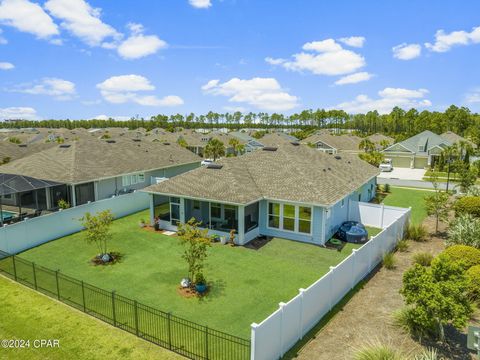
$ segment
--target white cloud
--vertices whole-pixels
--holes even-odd
[[[367,72],[357,72],[359,73],[354,73],[350,75],[345,76],[336,81],[335,82],[336,85],[340,85],[353,84],[365,81],[367,81],[372,78],[373,75]]]
[[[402,60],[410,60],[419,57],[421,54],[421,45],[417,44],[411,44],[403,43],[401,44],[396,46],[392,48],[393,53],[393,57]]]
[[[8,40],[1,35],[4,32],[2,31],[4,30],[0,29],[0,45],[4,45],[8,43]],[[0,22],[1,24],[1,20]]]
[[[469,92],[465,95],[465,102],[469,104],[480,103],[480,88],[476,88]]]
[[[208,8],[212,6],[211,0],[189,0],[189,4],[194,7],[197,8]]]
[[[0,62],[0,70],[10,70],[15,68],[15,67],[12,63],[6,62]]]
[[[353,47],[360,48],[362,48],[366,40],[365,37],[359,36],[352,36],[350,37],[346,37],[338,39],[338,40],[346,45]]]
[[[0,108],[0,118],[1,120],[12,119],[35,120],[39,119],[35,109],[30,107],[9,107],[7,108]]]
[[[245,80],[237,78],[233,78],[226,82],[222,83],[218,80],[211,80],[201,88],[206,94],[219,95],[229,97],[228,101],[234,103],[245,103],[259,109],[269,111],[284,111],[292,109],[298,106],[298,98],[287,93],[280,85],[276,79],[272,78],[260,78],[258,77]]]
[[[92,8],[85,0],[48,0],[45,4],[45,8],[49,11],[52,16],[62,20],[61,26],[86,43],[91,46],[100,46],[104,40],[108,38],[118,39],[121,35],[112,27],[104,22],[100,19],[101,9],[97,8]]]
[[[112,119],[118,121],[126,121],[131,119],[131,116],[108,116],[104,114],[100,114],[102,115],[98,115],[91,118],[90,120],[107,120]]]
[[[0,4],[0,23],[9,26],[13,27],[20,31],[30,33],[40,38],[48,38],[59,34],[58,28],[49,15],[45,13],[41,6],[26,0],[3,0]]]
[[[131,32],[131,36],[121,43],[117,48],[118,54],[122,57],[126,59],[136,59],[150,55],[155,53],[159,50],[166,47],[167,43],[155,35],[143,35],[144,29],[143,25],[135,23],[130,23],[127,25]]]
[[[342,75],[352,73],[358,70],[366,65],[364,57],[359,54],[352,51],[344,49],[339,43],[332,39],[311,42],[304,44],[302,48],[304,51],[293,55],[293,60],[276,59],[268,57],[266,61],[271,64],[275,65],[279,65],[289,70],[296,71],[309,71],[317,75]]]
[[[341,109],[349,113],[364,113],[376,110],[382,114],[388,113],[396,106],[406,109],[413,108],[421,108],[428,107],[432,105],[429,100],[424,98],[429,91],[425,89],[420,89],[414,90],[399,88],[386,88],[378,92],[379,98],[375,99],[372,99],[366,95],[358,95],[353,101],[340,103],[333,108],[337,109]]]
[[[446,34],[444,30],[438,30],[435,35],[435,43],[425,43],[425,47],[430,50],[436,52],[445,52],[449,51],[452,47],[457,46],[474,44],[480,42],[480,27],[474,27],[471,32],[463,31],[454,31]]]
[[[182,105],[183,101],[179,96],[171,95],[160,98],[154,95],[141,95],[139,92],[155,90],[155,86],[151,84],[148,79],[139,75],[132,74],[126,75],[114,76],[97,85],[97,87],[106,101],[117,104],[132,102],[146,106],[175,106]]]
[[[36,95],[45,95],[52,96],[58,100],[70,100],[76,92],[75,88],[75,84],[73,82],[57,78],[44,78],[39,82],[35,84],[27,84],[19,85],[9,91],[29,94]]]

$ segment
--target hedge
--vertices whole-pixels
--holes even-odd
[[[480,196],[467,196],[461,198],[455,202],[454,208],[456,213],[456,215],[467,214],[465,213],[471,214],[471,215],[476,217],[480,217]]]

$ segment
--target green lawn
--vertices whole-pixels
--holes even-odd
[[[433,193],[430,191],[420,190],[397,187],[391,187],[391,192],[383,199],[383,203],[387,205],[407,208],[412,206],[411,213],[411,222],[414,224],[421,224],[427,216],[427,210],[426,212],[424,197]]]
[[[2,310],[0,314],[0,338],[30,340],[31,347],[27,349],[10,349],[0,348],[0,359],[26,359],[30,360],[53,359],[77,359],[81,360],[102,359],[181,359],[182,357],[113,327],[44,296],[0,276],[0,302]],[[33,348],[34,339],[58,339],[60,348]]]
[[[58,269],[65,274],[108,290],[116,290],[118,294],[137,300],[143,303],[213,328],[246,338],[250,336],[250,323],[261,321],[278,308],[278,302],[289,300],[298,293],[299,288],[308,286],[350,254],[354,245],[348,244],[341,252],[312,245],[275,238],[259,250],[215,244],[209,251],[205,274],[212,287],[210,293],[204,298],[184,298],[177,293],[178,284],[186,274],[186,262],[181,258],[182,248],[178,238],[166,236],[139,228],[138,223],[141,218],[148,218],[147,212],[142,212],[115,221],[110,249],[125,254],[122,262],[109,266],[92,266],[89,261],[96,251],[94,246],[86,244],[82,232],[56,240],[23,253],[19,256],[52,269]]]

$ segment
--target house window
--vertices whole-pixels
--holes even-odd
[[[131,175],[131,185],[137,184],[138,183],[137,179],[137,175]]]
[[[302,233],[310,234],[311,232],[311,227],[312,209],[311,207],[307,207],[299,206],[298,227],[298,231]]]
[[[221,217],[221,204],[217,203],[211,203],[211,217],[214,218],[220,219]]]
[[[268,219],[269,223],[269,227],[276,228],[280,228],[280,204],[274,203],[269,203],[269,217]]]
[[[269,202],[268,207],[268,227],[293,232],[297,232],[307,234],[311,234],[312,224],[311,226],[312,218],[312,208],[307,206],[300,206],[289,204],[284,204]]]
[[[130,176],[122,176],[122,186],[125,187],[130,186],[131,184],[131,180]]]
[[[193,203],[193,209],[196,210],[200,210],[200,201],[196,200],[194,200]]]
[[[138,182],[141,183],[145,182],[145,175],[144,173],[140,173],[139,175],[138,173]]]

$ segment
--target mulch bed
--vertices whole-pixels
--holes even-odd
[[[91,263],[96,266],[103,266],[112,265],[116,263],[121,261],[123,257],[123,255],[117,252],[110,252],[108,253],[110,256],[111,260],[108,262],[103,262],[103,261],[100,256],[95,256],[95,257],[91,259]]]
[[[205,296],[207,296],[210,291],[211,287],[211,285],[209,284],[206,292],[200,294],[193,288],[184,288],[180,286],[177,289],[177,293],[181,296],[185,298],[192,298],[194,297],[201,298]]]

